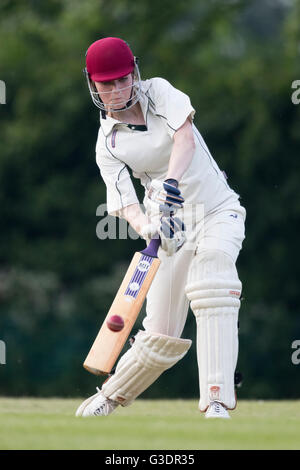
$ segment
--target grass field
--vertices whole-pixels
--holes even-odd
[[[141,450],[217,449],[257,449],[261,450],[278,449],[300,449],[299,431],[300,427],[300,401],[239,401],[237,409],[231,413],[232,420],[207,420],[197,409],[197,400],[150,401],[146,400],[138,400],[128,408],[117,408],[113,414],[107,417],[83,418],[75,418],[74,413],[82,399],[54,399],[0,398],[0,449],[37,450],[72,449]]]

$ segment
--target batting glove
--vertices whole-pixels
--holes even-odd
[[[160,228],[159,233],[161,240],[161,248],[166,252],[167,256],[171,256],[175,253],[182,247],[186,240],[185,227],[183,223],[179,218],[172,216],[166,215],[161,216],[161,224]]]
[[[185,227],[183,223],[179,218],[171,216],[166,215],[161,217],[160,226],[152,223],[143,226],[140,235],[145,239],[147,244],[154,238],[160,237],[161,241],[161,248],[166,252],[167,256],[171,256],[175,253],[182,247],[186,240]]]
[[[147,224],[142,227],[140,235],[145,239],[147,244],[151,241],[152,238],[156,238],[158,237],[159,227],[158,225],[153,223],[148,223],[150,224]]]
[[[150,185],[147,196],[150,200],[159,205],[160,212],[165,213],[167,212],[175,214],[176,210],[183,207],[184,200],[178,187],[178,182],[173,179],[169,179],[163,182],[157,180],[153,180]]]

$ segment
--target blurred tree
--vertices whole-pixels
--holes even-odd
[[[99,381],[82,370],[81,363],[116,291],[132,253],[145,245],[142,240],[100,240],[96,237],[97,207],[105,202],[106,193],[96,165],[94,151],[99,123],[97,110],[92,105],[82,72],[85,52],[90,43],[103,36],[118,36],[127,40],[140,60],[142,77],[163,76],[189,95],[197,111],[195,122],[220,166],[229,176],[229,184],[240,194],[247,211],[247,237],[238,264],[244,287],[240,321],[240,350],[239,365],[246,378],[239,396],[269,398],[296,397],[300,374],[290,360],[292,340],[300,338],[300,328],[297,250],[297,225],[300,209],[298,185],[299,173],[299,107],[291,102],[292,82],[300,78],[299,61],[299,0],[252,1],[230,0],[140,1],[116,0],[112,3],[101,0],[47,0],[1,0],[0,12],[0,79],[6,82],[8,104],[0,106],[0,309],[0,338],[7,343],[7,365],[1,368],[0,392],[4,394],[69,395],[90,394],[90,387]],[[173,370],[166,373],[144,396],[149,397],[196,396],[198,384],[194,346],[188,356]],[[195,322],[190,312],[184,334],[195,339]],[[134,181],[139,196],[143,195],[138,182]],[[136,328],[141,326],[144,309]]]

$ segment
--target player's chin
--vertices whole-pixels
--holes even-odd
[[[110,110],[114,111],[123,110],[127,103],[127,101],[123,101],[125,102],[110,103],[109,106]]]

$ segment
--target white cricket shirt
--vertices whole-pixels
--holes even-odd
[[[168,166],[173,144],[173,135],[185,122],[188,117],[194,118],[195,111],[188,96],[174,87],[165,79],[156,77],[142,82],[142,96],[140,102],[144,116],[147,130],[137,130],[135,126],[120,122],[110,117],[100,118],[100,125],[96,147],[96,160],[107,189],[107,210],[109,214],[119,216],[119,210],[131,204],[139,203],[127,166],[131,169],[134,177],[140,179],[141,183],[146,189],[152,179],[164,180],[168,170]],[[240,197],[228,185],[224,175],[211,155],[200,133],[193,123],[193,130],[196,147],[193,159],[189,167],[183,175],[179,183],[179,188],[187,204],[203,204],[205,215],[236,202]]]

